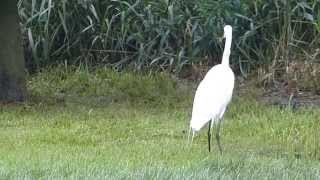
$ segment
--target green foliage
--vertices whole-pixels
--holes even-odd
[[[170,106],[175,104],[173,102],[185,102],[191,99],[187,98],[190,93],[191,92],[182,85],[179,85],[178,81],[171,78],[169,74],[163,73],[157,74],[150,72],[144,72],[134,73],[128,70],[118,72],[109,68],[99,68],[95,70],[89,70],[84,66],[74,67],[62,66],[62,65],[57,68],[48,68],[34,76],[32,76],[28,86],[29,90],[31,96],[47,99],[63,98],[68,99],[69,97],[74,100],[85,99],[92,99],[96,102],[108,102],[127,101],[133,103],[146,103],[156,105]],[[79,98],[74,99],[75,95]]]
[[[223,26],[228,23],[234,27],[234,42],[232,63],[244,73],[259,65],[277,61],[288,61],[290,54],[302,53],[302,50],[319,45],[319,5],[319,1],[306,0],[302,1],[293,0],[287,1],[279,0],[275,1],[263,0],[259,1],[219,0],[201,0],[197,1],[185,0],[163,0],[159,1],[151,0],[128,1],[122,0],[82,0],[78,1],[26,0],[20,0],[18,5],[23,27],[23,31],[26,38],[26,44],[32,53],[30,55],[29,65],[36,69],[45,65],[56,63],[60,64],[66,61],[69,63],[106,64],[119,68],[129,65],[138,70],[144,68],[168,69],[177,72],[186,64],[203,62],[211,64],[220,61],[222,46],[222,42],[218,40],[222,36]]]
[[[211,16],[215,19],[215,24],[219,24],[228,23],[233,25],[235,33],[234,48],[236,52],[234,57],[234,63],[238,64],[241,71],[253,69],[257,65],[274,63],[275,64],[286,65],[298,54],[303,54],[304,49],[315,47],[319,45],[319,32],[317,29],[319,18],[319,1],[295,1],[297,0],[283,1],[280,0],[272,1],[263,0],[259,1],[219,1],[201,0],[199,4],[204,15]],[[305,60],[308,58],[302,58]]]
[[[49,64],[57,59],[63,62],[66,58],[68,62],[84,62],[92,64],[99,63],[105,63],[112,64],[117,67],[121,67],[126,64],[130,64],[139,70],[143,66],[155,66],[163,68],[177,64],[183,64],[185,60],[184,53],[184,36],[186,36],[186,21],[192,16],[189,8],[180,2],[169,4],[165,1],[155,2],[151,1],[147,3],[140,1],[133,2],[121,1],[60,1],[36,0],[31,2],[25,1],[21,1],[19,7],[24,29],[29,45],[32,50],[32,59],[31,64],[38,67],[45,64]]]

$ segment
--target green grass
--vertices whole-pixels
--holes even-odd
[[[45,71],[29,78],[28,87],[30,94],[30,99],[25,103],[18,105],[9,104],[0,108],[0,179],[316,179],[320,177],[319,148],[318,141],[320,126],[319,119],[320,111],[316,109],[302,109],[293,112],[289,110],[265,106],[248,97],[235,97],[226,115],[222,131],[222,143],[225,154],[219,155],[216,143],[211,153],[207,152],[206,129],[202,130],[195,138],[192,146],[187,146],[186,135],[192,103],[193,86],[173,79],[167,74],[123,72],[119,73],[106,69],[99,69],[91,72],[80,69],[71,69],[57,68]]]

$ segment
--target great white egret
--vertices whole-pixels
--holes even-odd
[[[208,135],[208,147],[210,153],[211,147],[211,130],[213,123],[217,123],[216,138],[218,146],[220,153],[222,153],[222,148],[220,142],[220,125],[225,111],[227,106],[231,100],[234,86],[234,74],[232,70],[229,66],[229,60],[231,47],[232,37],[232,28],[229,24],[224,27],[224,38],[226,38],[224,52],[223,51],[222,63],[214,66],[207,73],[204,78],[200,83],[197,89],[195,94],[192,113],[192,117],[190,122],[190,126],[188,140],[192,129],[192,142],[195,132],[199,131],[205,124],[209,122]]]

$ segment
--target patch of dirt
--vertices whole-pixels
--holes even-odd
[[[241,96],[251,96],[263,103],[269,105],[273,105],[283,107],[290,107],[294,108],[305,107],[320,107],[320,95],[317,94],[311,91],[301,90],[295,87],[294,88],[290,87],[290,83],[278,83],[268,87],[264,88],[258,85],[256,80],[252,80],[248,81],[241,78],[237,78],[237,84],[235,89],[235,93]]]
[[[286,107],[292,106],[293,108],[304,107],[320,107],[320,96],[315,94],[311,92],[305,92],[299,91],[297,94],[293,95],[284,95],[278,90],[274,90],[270,91],[265,91],[259,99],[263,102],[267,104],[273,105],[277,105],[281,107]]]

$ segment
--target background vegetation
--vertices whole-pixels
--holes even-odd
[[[199,64],[212,65],[220,61],[223,44],[221,38],[224,24],[231,24],[234,28],[234,41],[232,57],[232,63],[236,71],[244,74],[259,67],[272,66],[273,71],[283,72],[290,62],[297,59],[311,61],[315,61],[319,51],[315,51],[319,44],[320,18],[320,2],[316,0],[278,0],[274,1],[266,0],[253,1],[247,0],[242,1],[238,0],[201,0],[197,1],[191,0],[105,0],[63,0],[59,1],[49,0],[20,0],[18,4],[24,35],[28,67],[33,70],[37,70],[41,67],[51,64],[70,63],[84,63],[92,65],[106,64],[118,69],[129,66],[137,70],[142,69],[153,69],[168,70],[172,72],[180,72],[182,68],[192,64]]]

